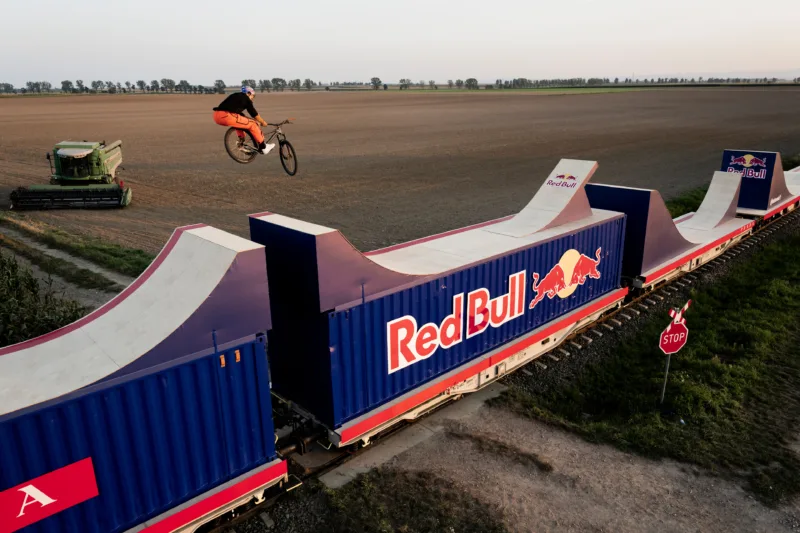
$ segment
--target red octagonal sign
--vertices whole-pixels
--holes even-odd
[[[676,353],[687,343],[688,331],[684,323],[671,323],[664,331],[661,335],[659,346],[662,351],[667,355]]]

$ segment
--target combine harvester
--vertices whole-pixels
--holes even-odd
[[[48,153],[47,158],[50,163],[51,176],[49,185],[34,185],[26,188],[20,187],[13,191],[10,196],[11,210],[73,208],[109,208],[124,207],[130,204],[132,197],[132,191],[116,178],[116,174],[122,162],[122,142],[118,140],[108,146],[103,142],[76,142],[64,141],[55,145],[52,155]]]

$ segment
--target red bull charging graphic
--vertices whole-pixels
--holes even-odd
[[[519,271],[508,277],[507,293],[493,296],[487,288],[480,288],[466,293],[460,293],[453,296],[449,314],[440,322],[430,322],[420,326],[414,316],[408,314],[386,323],[388,373],[391,374],[433,356],[440,350],[446,350],[468,339],[482,335],[490,328],[496,328],[525,315],[527,302],[527,311],[533,310],[544,298],[567,298],[590,279],[600,279],[601,248],[597,248],[594,259],[574,249],[567,250],[543,278],[538,272],[531,273],[533,298],[529,301],[527,295],[526,271]]]

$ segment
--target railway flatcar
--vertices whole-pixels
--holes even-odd
[[[658,191],[588,183],[598,166],[595,161],[562,160],[543,182],[531,201],[515,215],[366,253],[356,250],[339,231],[269,212],[250,216],[250,241],[202,224],[178,228],[151,266],[116,298],[76,323],[36,339],[0,349],[0,532],[127,532],[168,533],[204,531],[278,492],[291,488],[288,459],[314,441],[348,450],[369,444],[388,429],[489,384],[563,344],[565,340],[630,302],[632,298],[710,262],[764,225],[800,207],[800,168],[783,173],[779,152],[726,151],[699,211],[672,220]]]

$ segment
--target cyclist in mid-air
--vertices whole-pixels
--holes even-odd
[[[213,118],[218,125],[237,128],[249,131],[259,146],[259,152],[266,155],[275,145],[271,143],[266,145],[264,136],[259,125],[267,127],[267,122],[262,119],[254,107],[252,102],[255,97],[255,92],[250,86],[243,86],[241,92],[231,94],[220,103],[218,107],[213,108],[214,113]],[[242,114],[246,110],[250,114],[252,120]]]

